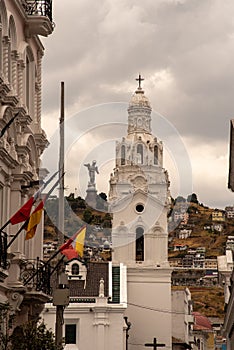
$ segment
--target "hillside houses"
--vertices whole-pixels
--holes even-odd
[[[234,218],[234,206],[228,206],[224,208],[226,209],[225,210],[226,218],[230,219]]]

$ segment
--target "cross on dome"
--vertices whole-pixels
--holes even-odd
[[[137,80],[139,84],[138,88],[139,90],[142,89],[141,86],[141,82],[144,81],[144,78],[141,77],[141,75],[140,73],[138,78],[136,78],[136,82]]]

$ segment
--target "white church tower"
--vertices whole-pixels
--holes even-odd
[[[113,265],[123,263],[127,266],[127,300],[128,304],[126,315],[132,326],[129,332],[128,349],[132,350],[136,349],[136,344],[144,346],[145,343],[152,343],[155,337],[160,344],[164,343],[167,349],[171,349],[171,270],[169,266],[167,254],[168,245],[167,216],[170,195],[168,175],[163,166],[163,144],[151,132],[151,106],[141,86],[142,79],[140,75],[138,79],[139,85],[130,101],[128,111],[128,128],[127,135],[121,141],[116,143],[116,163],[114,171],[110,178],[110,189],[109,196],[110,210],[113,214],[112,243],[113,247],[112,260]]]

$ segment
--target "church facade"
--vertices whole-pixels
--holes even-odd
[[[171,349],[171,270],[169,266],[167,255],[168,234],[167,229],[167,215],[170,203],[169,182],[167,171],[163,167],[163,144],[151,132],[151,108],[150,103],[141,86],[141,76],[138,77],[139,85],[130,101],[128,111],[128,126],[127,135],[121,141],[116,143],[116,161],[115,168],[110,177],[110,189],[109,196],[110,210],[113,214],[112,243],[113,248],[112,259],[113,264],[124,263],[127,267],[127,290],[128,300],[126,314],[132,325],[129,335],[129,350],[135,349],[137,344],[151,343],[155,337],[168,348]]]

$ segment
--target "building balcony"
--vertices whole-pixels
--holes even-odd
[[[0,232],[0,282],[4,282],[5,278],[8,276],[7,267],[8,266],[7,261],[7,237],[6,233],[2,232]]]
[[[22,0],[22,5],[27,15],[26,26],[26,36],[29,37],[33,35],[37,35],[48,36],[53,32],[54,26],[52,18],[52,0]]]
[[[7,237],[6,233],[2,232],[0,232],[0,268],[5,269],[7,269]]]
[[[27,292],[31,294],[34,294],[39,292],[49,296],[52,294],[50,281],[51,273],[51,269],[50,265],[38,259],[34,260],[25,260],[21,262],[20,271],[20,280],[25,287],[27,288]]]

